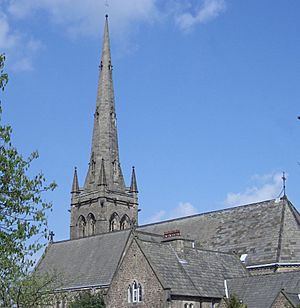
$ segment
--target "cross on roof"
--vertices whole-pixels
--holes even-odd
[[[283,186],[283,196],[286,196],[286,178],[285,173],[284,171],[282,176]]]
[[[49,235],[49,239],[50,243],[52,243],[54,239],[55,233],[52,231],[50,231]]]

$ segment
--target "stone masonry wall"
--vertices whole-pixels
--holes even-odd
[[[145,257],[134,239],[126,254],[112,282],[107,298],[107,307],[110,308],[143,307],[152,308],[168,307],[165,295],[165,292],[158,279],[155,275]],[[142,294],[144,299],[139,303],[128,303],[128,286],[132,284],[135,281],[141,284],[143,290]]]

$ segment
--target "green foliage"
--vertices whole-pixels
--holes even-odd
[[[2,303],[0,307],[7,307],[7,302],[13,302],[16,307],[27,308],[53,306],[57,299],[51,294],[53,289],[58,285],[58,281],[60,276],[54,273],[48,274],[38,274],[33,272],[25,276],[21,279],[17,279],[10,284],[9,295]],[[1,294],[2,298],[4,296]]]
[[[236,295],[232,294],[231,294],[229,298],[230,299],[226,299],[226,307],[229,308],[247,308],[247,305],[243,304],[238,298]]]
[[[73,301],[67,306],[70,308],[105,308],[105,305],[102,293],[98,293],[92,294],[88,292],[84,292],[77,295]]]
[[[4,89],[8,81],[8,77],[7,73],[4,72],[4,68],[5,56],[4,54],[0,54],[0,88],[3,92],[4,90]]]
[[[16,294],[15,289],[18,288],[23,290],[26,284],[28,274],[34,262],[32,256],[42,247],[41,242],[41,238],[46,238],[48,234],[46,214],[47,210],[51,209],[51,203],[45,201],[42,196],[44,192],[52,190],[56,187],[55,183],[47,184],[43,174],[40,173],[34,176],[29,175],[31,163],[38,158],[38,153],[34,152],[26,159],[23,158],[12,144],[11,139],[12,130],[10,126],[1,124],[2,110],[0,106],[0,306],[4,305],[10,306],[10,303],[16,301]],[[8,81],[8,75],[3,71],[4,67],[5,56],[0,54],[0,89],[3,91]]]

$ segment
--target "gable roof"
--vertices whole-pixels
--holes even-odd
[[[102,234],[79,239],[56,242],[49,245],[46,250],[44,255],[37,266],[37,271],[42,273],[55,271],[63,275],[63,281],[61,289],[72,289],[96,286],[103,287],[107,287],[111,281],[132,230],[122,231]]]
[[[170,243],[162,243],[139,240],[137,239],[138,244],[164,287],[165,288],[171,288],[171,295],[177,295],[221,298],[225,295],[224,284],[224,278],[240,277],[244,277],[249,275],[247,271],[236,257],[231,254],[185,247],[183,253],[177,252]]]
[[[248,308],[269,308],[282,290],[287,294],[289,299],[296,301],[296,297],[291,294],[300,294],[300,271],[294,271],[292,272],[286,272],[264,275],[260,275],[249,277],[228,280],[228,289],[230,294],[235,294],[246,304]]]
[[[246,265],[254,265],[278,262],[300,262],[300,218],[299,214],[292,204],[285,197],[280,200],[270,200],[252,204],[205,213],[157,223],[140,226],[138,230],[146,231],[160,234],[172,230],[179,229],[182,236],[195,240],[196,246],[207,249],[230,252],[234,252],[240,255],[247,254]]]

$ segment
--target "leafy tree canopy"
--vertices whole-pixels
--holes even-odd
[[[98,293],[92,294],[88,292],[83,292],[85,293],[81,293],[67,306],[70,308],[105,308],[105,305],[102,293]]]
[[[34,262],[32,256],[43,246],[40,244],[42,238],[46,238],[48,234],[46,214],[47,210],[51,209],[52,204],[44,200],[42,193],[55,189],[56,183],[47,184],[44,175],[40,173],[34,176],[29,175],[29,169],[33,161],[38,158],[38,153],[34,152],[27,158],[23,158],[12,144],[11,137],[12,130],[10,126],[2,124],[1,118],[2,110],[0,105],[0,306],[10,306],[10,303],[17,301],[14,297],[16,285],[21,286],[23,280],[29,272]],[[5,56],[0,54],[0,89],[3,91],[8,81],[8,76],[4,71],[4,66]]]
[[[229,298],[230,299],[226,299],[226,307],[231,308],[247,308],[247,305],[243,304],[242,302],[235,294],[231,294]]]

